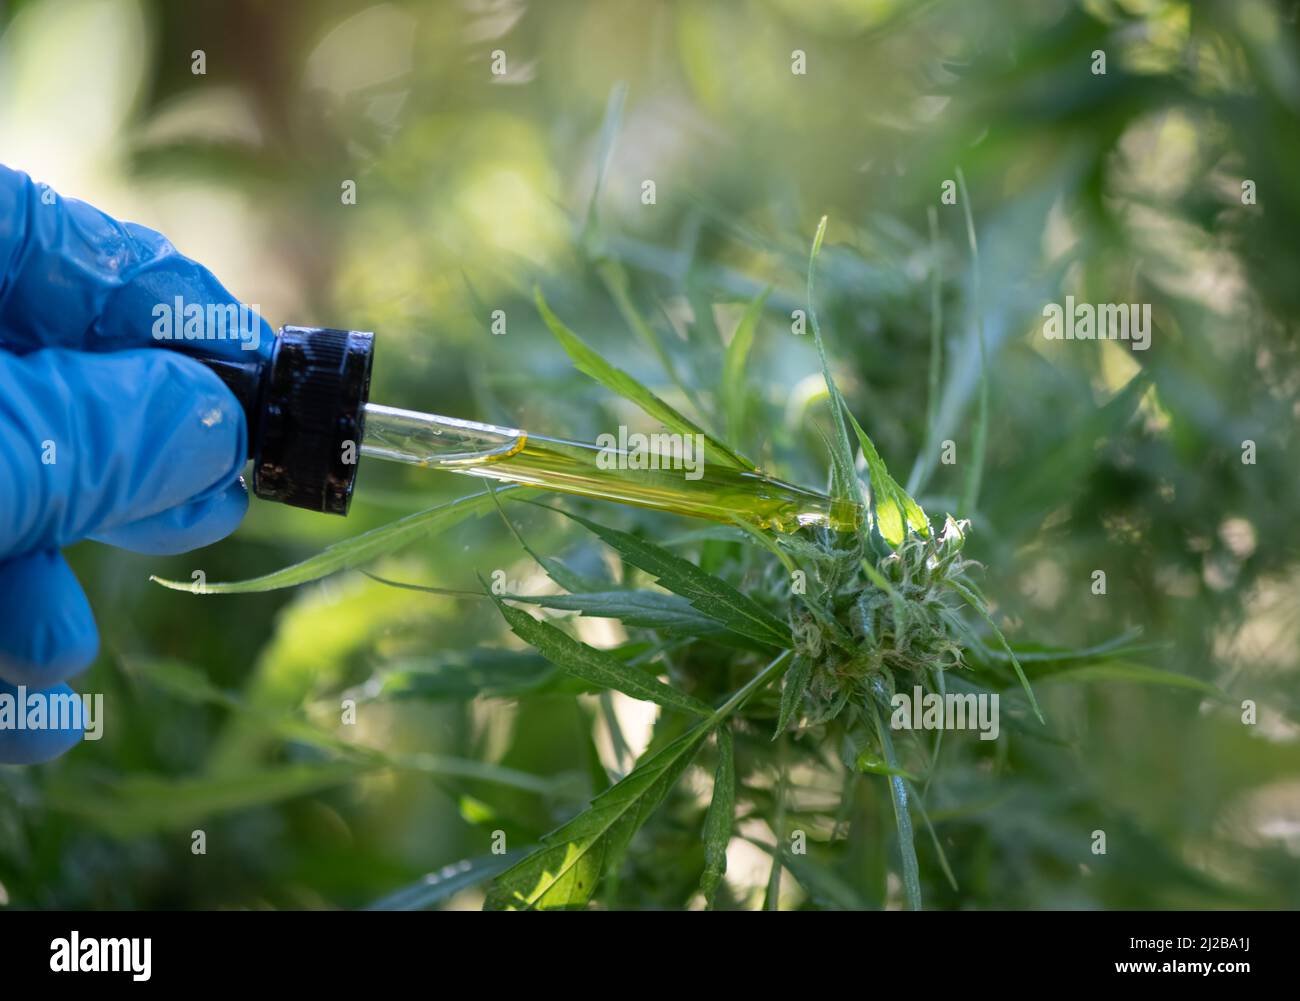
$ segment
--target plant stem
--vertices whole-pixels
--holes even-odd
[[[766,666],[761,672],[730,696],[726,702],[721,706],[701,725],[712,728],[735,712],[753,694],[766,683],[781,673],[793,651],[785,650]]]

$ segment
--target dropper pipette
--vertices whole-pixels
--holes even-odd
[[[836,502],[820,493],[715,461],[677,436],[678,449],[665,451],[596,446],[531,434],[526,431],[370,403],[368,399],[374,340],[370,333],[317,328],[282,327],[268,357],[240,360],[202,357],[241,401],[247,416],[255,493],[260,497],[314,510],[346,515],[361,455],[733,523],[736,519],[785,532],[816,525],[848,530],[861,523],[862,510],[852,503]]]
[[[525,431],[367,403],[361,451],[364,455],[439,469],[727,522],[737,515],[759,526],[788,531],[815,524],[850,529],[854,514],[852,505],[834,505],[827,496],[762,475],[709,461],[707,454],[683,455],[683,449],[660,451],[599,446],[536,435]],[[660,436],[678,443],[681,437]]]

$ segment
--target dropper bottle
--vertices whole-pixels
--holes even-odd
[[[823,494],[709,460],[707,455],[688,456],[626,451],[535,435],[525,431],[370,403],[368,398],[375,337],[365,332],[287,326],[280,329],[268,358],[245,361],[202,357],[240,400],[247,418],[255,495],[302,508],[343,515],[348,511],[361,455],[727,522],[739,517],[752,524],[787,532],[812,524],[851,530],[862,516],[853,504],[835,503]]]

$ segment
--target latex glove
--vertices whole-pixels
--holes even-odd
[[[216,376],[201,364],[172,350],[161,350],[153,335],[157,304],[236,302],[206,269],[178,253],[161,235],[144,227],[116,221],[84,203],[58,197],[23,174],[0,166],[0,703],[20,685],[46,693],[71,691],[62,681],[86,668],[96,655],[100,638],[85,595],[58,549],[88,537],[141,553],[174,554],[211,543],[232,532],[246,511],[247,497],[239,474],[246,458],[245,418],[237,401]],[[30,763],[55,757],[79,741],[81,730],[0,729],[0,763]],[[248,359],[237,340],[203,342],[200,350]],[[259,328],[260,352],[269,352],[272,334],[263,322]]]

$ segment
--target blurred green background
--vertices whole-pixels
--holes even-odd
[[[536,283],[569,326],[672,401],[680,399],[650,343],[628,321],[635,309],[693,383],[711,384],[743,303],[772,285],[750,366],[757,414],[738,443],[788,479],[824,487],[825,453],[804,419],[820,388],[815,347],[789,329],[817,219],[830,215],[818,302],[840,385],[900,481],[911,481],[932,516],[954,508],[970,443],[982,320],[992,381],[988,461],[969,552],[987,565],[986,587],[1014,641],[1085,647],[1141,626],[1149,663],[1219,685],[1230,699],[1127,683],[1042,689],[1052,740],[998,742],[1007,767],[962,757],[938,776],[928,805],[961,886],[952,892],[920,841],[929,905],[948,908],[1293,907],[1300,905],[1300,554],[1293,522],[1299,499],[1300,51],[1296,3],[1259,0],[1000,0],[909,3],[893,0],[321,2],[34,0],[0,5],[0,158],[60,191],[164,232],[272,321],[376,330],[374,400],[582,439],[637,418],[571,369],[530,303]],[[0,769],[0,905],[23,908],[326,908],[366,906],[445,867],[489,854],[494,830],[521,847],[574,812],[620,763],[589,697],[470,698],[441,667],[517,646],[489,604],[388,589],[356,573],[261,596],[197,597],[159,589],[148,575],[229,581],[280,567],[360,531],[471,490],[473,481],[368,463],[346,522],[257,502],[234,537],[193,555],[149,559],[85,543],[70,552],[102,625],[103,652],[80,688],[107,694],[106,736],[45,767]],[[384,575],[466,589],[498,569],[523,590],[544,583],[497,518],[482,518],[379,564]],[[1152,303],[1153,346],[1045,341],[1040,310],[1070,294],[1081,301]],[[699,844],[684,831],[631,851],[619,902],[636,907],[699,906],[676,862]],[[737,838],[726,879],[737,907],[761,901],[767,858]],[[942,314],[943,376],[933,434],[926,433],[933,280]],[[332,754],[292,730],[300,720],[406,767]],[[575,538],[555,517],[518,515],[536,549],[562,552]],[[592,507],[604,521],[681,534],[696,527],[680,519]],[[961,167],[980,244],[976,273],[961,210],[939,196]],[[633,747],[645,745],[646,706],[619,698],[615,709]],[[879,887],[862,861],[863,900],[897,907],[897,880]],[[619,638],[607,620],[581,620],[578,633],[596,646]],[[439,897],[436,906],[477,907],[480,888]],[[818,904],[791,879],[782,906]],[[359,701],[356,726],[339,724],[342,698]],[[1088,852],[1093,829],[1108,831],[1108,855]],[[602,558],[590,543],[566,553],[577,564]],[[834,863],[852,884],[856,845]],[[1242,699],[1258,703],[1257,724],[1240,722]],[[956,443],[957,465],[938,462],[943,440]],[[1106,571],[1107,594],[1091,593],[1093,571]],[[540,668],[520,652],[517,676]]]

